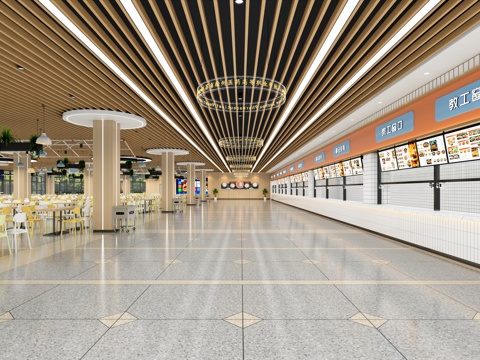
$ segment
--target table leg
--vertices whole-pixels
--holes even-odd
[[[53,233],[55,236],[56,232],[56,211],[52,211],[53,215]]]

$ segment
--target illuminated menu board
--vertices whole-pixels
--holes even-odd
[[[336,169],[335,164],[332,164],[328,166],[329,174],[330,174],[330,178],[335,178],[336,176]]]
[[[359,157],[357,158],[351,159],[350,161],[352,169],[353,175],[358,175],[363,174],[363,166],[361,157]]]
[[[321,168],[317,168],[319,169],[314,169],[314,174],[315,180],[319,180],[324,179],[323,169]]]
[[[342,161],[342,164],[344,176],[349,176],[353,175],[353,170],[351,165],[351,161],[349,160],[345,160],[347,161]]]
[[[417,146],[418,154],[420,162],[420,166],[429,166],[434,165],[443,164],[447,163],[447,153],[444,139],[442,135],[437,136],[422,140],[416,142]]]
[[[396,147],[395,149],[398,167],[398,169],[402,169],[419,167],[420,163],[418,157],[417,147],[415,142],[410,142],[410,143]]]
[[[384,151],[379,151],[379,158],[382,172],[386,171],[397,170],[398,168],[395,153],[395,151],[392,147],[391,149],[383,150]]]
[[[466,129],[460,130],[444,134],[447,144],[449,163],[479,159],[480,130],[480,124]]]
[[[344,175],[342,163],[336,163],[335,165],[334,163],[335,171],[335,177],[342,177]]]
[[[305,172],[301,174],[303,182],[307,182],[309,178],[308,173],[309,172]]]

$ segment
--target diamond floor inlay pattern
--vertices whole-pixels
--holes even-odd
[[[380,317],[376,317],[376,316],[365,313],[360,312],[348,319],[350,320],[350,321],[370,327],[374,328],[378,328],[388,321],[387,320]]]
[[[120,313],[113,315],[100,319],[98,320],[101,322],[105,325],[110,328],[112,328],[132,322],[138,319],[132,315],[127,312],[123,312],[125,313]]]
[[[1,315],[0,316],[0,323],[5,322],[12,320],[14,320],[14,318],[10,312],[7,312]]]
[[[263,320],[262,319],[251,314],[244,312],[240,312],[224,319],[227,322],[241,328],[246,328],[259,322]]]

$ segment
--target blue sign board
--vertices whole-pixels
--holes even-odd
[[[325,151],[323,151],[315,155],[314,160],[314,162],[315,164],[320,163],[324,161],[325,161],[326,157]]]
[[[343,142],[334,146],[333,151],[333,156],[336,157],[346,154],[350,152],[350,140],[347,140]]]
[[[384,123],[376,127],[376,142],[379,142],[413,131],[414,127],[414,114],[412,110],[410,112]]]
[[[480,80],[472,83],[446,95],[437,99],[435,103],[435,120],[439,122],[469,111],[480,108]]]
[[[290,172],[293,172],[295,170],[295,166],[293,164],[290,168]]]
[[[299,169],[299,170],[303,168],[304,166],[304,161],[302,161],[297,164],[297,169]]]

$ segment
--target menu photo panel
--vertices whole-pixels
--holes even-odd
[[[353,170],[351,160],[345,160],[347,161],[342,161],[343,171],[344,172],[344,176],[349,176],[353,175]]]
[[[351,165],[352,169],[353,175],[358,175],[363,174],[363,167],[362,158],[360,157],[356,158],[354,158],[350,160]]]
[[[450,163],[479,159],[480,135],[480,124],[468,128],[451,132],[445,134],[446,146],[447,144],[448,158]]]
[[[394,147],[389,149],[383,150],[378,152],[379,159],[382,173],[383,172],[397,170],[398,168],[395,151]]]
[[[418,157],[418,153],[417,149],[416,142],[413,141],[406,144],[395,147],[398,169],[416,168],[420,165]]]
[[[427,166],[443,164],[448,163],[447,157],[447,152],[443,135],[438,135],[433,137],[417,141],[417,149],[420,162],[420,166]]]

